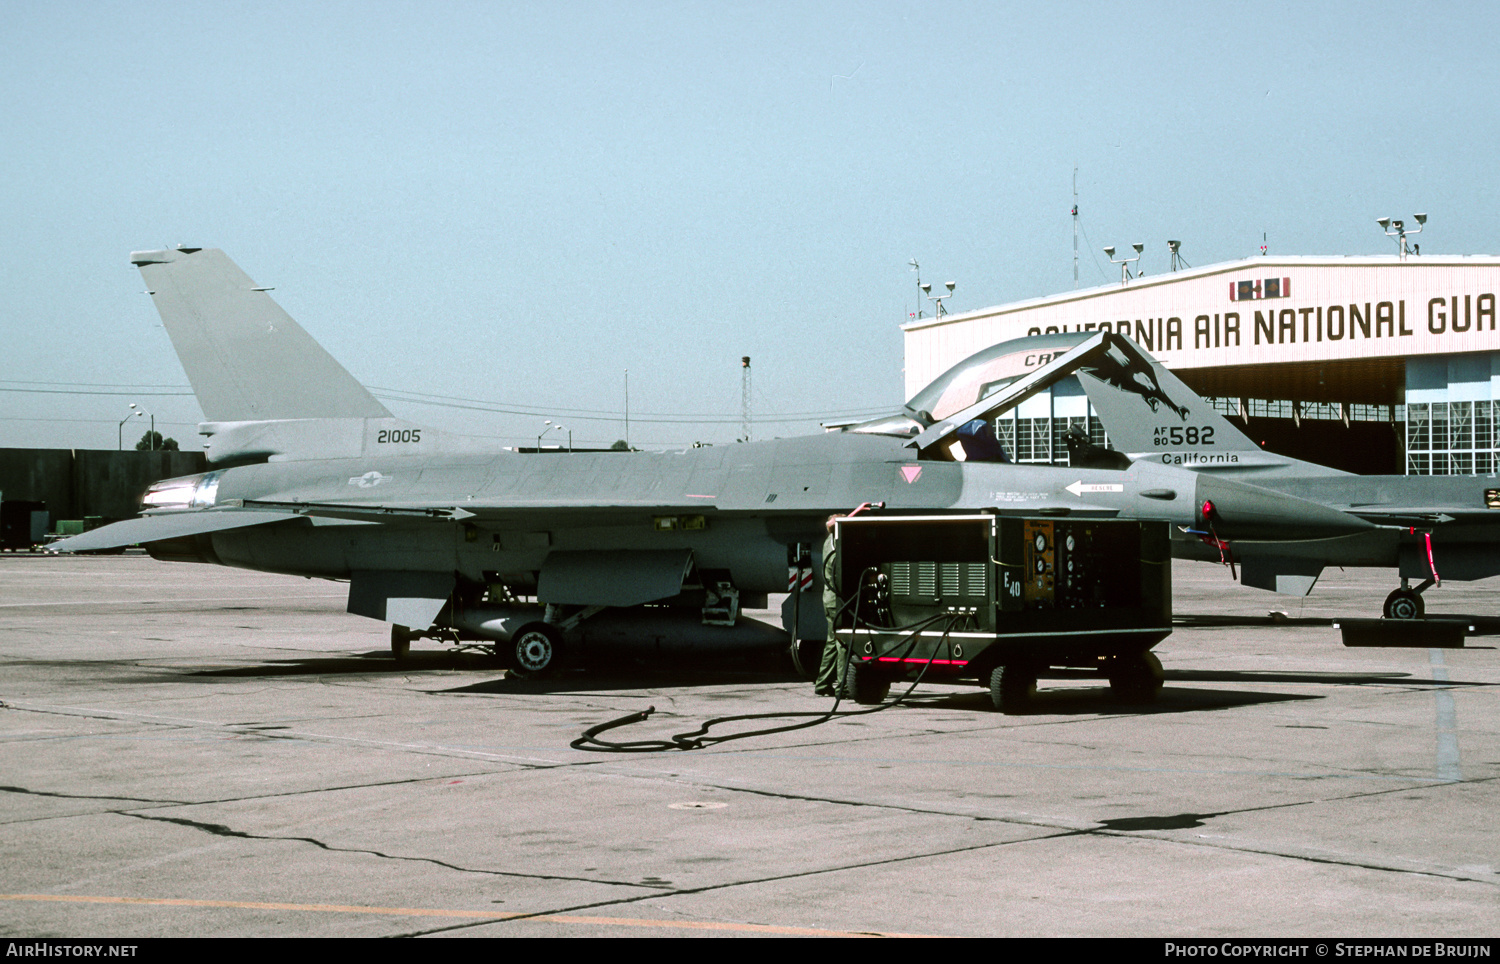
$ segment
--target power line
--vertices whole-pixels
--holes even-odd
[[[371,388],[372,393],[381,399],[431,406],[529,416],[560,415],[576,419],[602,421],[622,421],[623,413],[615,411],[548,406],[544,407],[517,406],[483,400],[425,394],[393,389]],[[782,413],[772,416],[758,416],[755,421],[776,423],[868,417],[872,418],[891,413],[896,406],[838,411],[818,411]],[[742,419],[730,414],[710,413],[680,414],[631,412],[632,421],[678,424],[738,424]]]
[[[0,392],[31,394],[53,394],[91,396],[130,396],[159,397],[193,397],[192,391],[172,391],[112,390],[98,391],[75,388],[42,389],[36,388],[11,388],[0,386]]]
[[[521,406],[486,400],[385,388],[371,387],[370,391],[379,398],[413,404],[526,416],[562,415],[576,419],[602,421],[621,421],[624,414],[615,411],[553,406]],[[194,393],[186,386],[164,386],[132,387],[118,383],[70,383],[0,380],[0,393],[99,396],[192,397]],[[757,422],[771,423],[877,417],[895,410],[887,407],[779,413],[755,418]],[[659,413],[647,412],[631,418],[646,422],[665,424],[737,424],[741,418],[729,413]],[[57,387],[8,387],[15,385],[49,385]]]

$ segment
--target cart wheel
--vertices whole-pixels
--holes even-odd
[[[873,666],[853,661],[848,665],[845,683],[845,695],[860,705],[876,705],[882,703],[888,695],[891,687],[890,680]]]
[[[1154,702],[1163,685],[1164,673],[1159,658],[1149,650],[1137,654],[1118,656],[1113,659],[1107,672],[1111,688],[1118,698],[1128,703],[1145,704]]]
[[[1035,669],[1017,664],[1007,665],[1002,664],[991,671],[989,679],[991,700],[994,710],[1009,714],[1023,713],[1028,709],[1036,693],[1037,673]]]

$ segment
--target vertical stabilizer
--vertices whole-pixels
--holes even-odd
[[[1260,453],[1260,447],[1157,361],[1123,336],[1111,334],[1095,357],[1077,367],[1084,388],[1116,449],[1134,455],[1191,449]]]
[[[1347,473],[1265,451],[1156,360],[1123,335],[1107,333],[1097,352],[1068,355],[1113,447],[1131,457],[1183,468],[1228,472],[1246,470],[1257,473],[1294,472],[1301,475],[1339,475]]]
[[[219,249],[182,248],[131,253],[131,262],[139,267],[207,420],[216,422],[233,422],[325,418],[388,418],[391,414],[300,326]]]

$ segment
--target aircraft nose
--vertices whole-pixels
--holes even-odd
[[[1375,528],[1371,523],[1327,506],[1253,485],[1215,478],[1200,474],[1197,486],[1197,507],[1195,528],[1203,532],[1213,531],[1219,538],[1253,541],[1294,541],[1328,538],[1354,534]]]

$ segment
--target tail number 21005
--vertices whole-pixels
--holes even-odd
[[[379,431],[377,437],[377,444],[402,443],[420,443],[420,429],[389,429]]]

